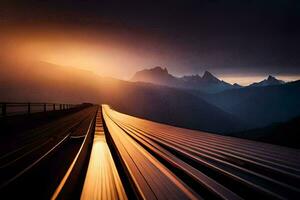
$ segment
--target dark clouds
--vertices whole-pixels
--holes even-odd
[[[22,3],[15,1],[3,1],[0,10],[0,21],[3,25],[20,24],[24,26],[53,26],[59,28],[91,29],[96,31],[121,32],[126,35],[126,39],[133,41],[137,38],[147,40],[152,40],[157,43],[165,43],[171,50],[170,55],[174,54],[174,58],[179,60],[182,66],[174,66],[173,71],[180,73],[190,73],[202,71],[207,69],[219,72],[242,73],[240,72],[262,74],[266,73],[293,74],[300,74],[300,5],[299,1],[277,0],[246,0],[242,1],[234,0],[188,1],[164,1],[164,3],[155,3],[148,1],[115,2],[109,1],[37,1],[29,0]]]

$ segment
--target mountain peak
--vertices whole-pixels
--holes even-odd
[[[205,71],[203,76],[213,76],[209,71]]]
[[[279,80],[274,77],[275,76],[269,75],[267,79],[269,81],[277,81]]]
[[[150,69],[146,69],[139,71],[135,73],[131,80],[137,82],[145,82],[172,87],[181,88],[194,89],[199,90],[210,93],[217,92],[229,89],[237,88],[238,87],[225,82],[220,80],[208,71],[204,72],[203,76],[199,76],[198,74],[179,77],[174,76],[168,72],[167,68],[159,67],[161,66],[157,66]]]
[[[212,81],[216,82],[217,81],[221,81],[219,79],[214,76],[214,75],[207,71],[205,71],[204,76],[203,74],[202,80],[207,81]]]
[[[268,82],[278,84],[282,84],[285,82],[281,80],[280,80],[273,76],[269,75],[267,79]]]
[[[169,74],[167,68],[163,68],[159,66],[156,66],[156,67],[148,69],[146,69],[136,72],[134,76],[133,76],[131,80],[134,81],[146,82],[151,83],[163,85],[176,85],[176,78]]]
[[[241,88],[242,86],[236,83],[234,83],[233,86],[237,88]]]
[[[269,75],[266,80],[265,78],[263,81],[251,84],[250,86],[264,86],[277,85],[284,84],[285,82],[281,80],[279,80],[273,76]]]
[[[168,73],[168,71],[166,67],[162,68],[161,66],[157,66],[151,69],[149,69],[149,71],[153,71],[157,72]]]

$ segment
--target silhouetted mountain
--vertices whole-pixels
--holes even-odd
[[[236,83],[235,83],[232,85],[236,87],[234,88],[242,88],[242,86]]]
[[[286,122],[280,123],[275,123],[269,126],[261,128],[249,130],[241,132],[231,133],[227,135],[229,135],[242,138],[260,141],[274,144],[286,146],[296,148],[300,148],[300,116],[297,117],[292,119]]]
[[[0,101],[35,102],[56,102],[79,103],[84,102],[101,103],[105,103],[110,105],[117,110],[131,115],[177,126],[220,133],[241,129],[241,123],[238,119],[201,99],[185,91],[179,89],[166,87],[143,83],[135,83],[109,78],[104,78],[92,73],[78,69],[58,66],[46,63],[32,63],[30,64],[23,64],[22,67],[5,67],[0,69],[1,78],[0,93]],[[155,69],[160,73],[168,74],[165,70]]]
[[[220,80],[209,72],[205,71],[204,75],[201,77],[198,75],[193,75],[180,77],[176,77],[168,73],[166,68],[162,69],[161,67],[154,67],[156,68],[142,70],[137,72],[132,78],[131,81],[140,82],[145,82],[172,87],[182,88],[187,89],[193,89],[200,90],[205,92],[212,93],[223,91],[229,89],[240,88],[240,86],[230,84]]]
[[[256,83],[254,83],[248,86],[253,87],[266,86],[277,85],[284,84],[285,82],[281,80],[279,80],[274,77],[270,75],[269,74],[268,78],[263,80],[263,81]]]
[[[250,124],[252,128],[265,126],[275,122],[283,122],[300,115],[300,81],[294,81],[296,82],[285,83],[287,84],[269,86],[261,87],[247,87],[239,89],[231,90],[226,91],[215,94],[211,94],[199,93],[193,92],[204,99],[208,102],[217,106],[223,110],[234,115],[240,119]]]
[[[200,81],[198,85],[197,84],[195,89],[199,88],[201,90],[205,92],[212,93],[214,93],[224,91],[229,89],[233,89],[237,88],[237,87],[228,83],[224,81],[220,80],[209,72],[207,71],[206,70]]]
[[[181,83],[179,79],[175,77],[168,73],[167,69],[165,67],[164,69],[160,67],[156,67],[151,69],[147,69],[140,71],[136,72],[132,79],[133,81],[138,82],[155,83],[159,85],[162,85],[174,87],[180,87]]]
[[[207,71],[206,70],[202,78],[202,81],[208,83],[212,84],[213,83],[217,83],[221,82],[221,81],[209,72]]]

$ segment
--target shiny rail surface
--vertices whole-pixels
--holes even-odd
[[[117,112],[105,104],[101,107],[90,107],[34,129],[18,135],[12,147],[6,146],[7,150],[0,153],[0,196],[4,194],[10,197],[29,197],[43,199],[169,199],[220,199],[229,200],[252,199],[298,199],[300,192],[300,150],[252,141],[175,127],[141,119]],[[47,170],[53,174],[59,175],[56,181],[47,176],[43,191],[48,191],[47,195],[23,193],[29,191],[34,192],[34,188],[30,186],[32,177],[35,183],[40,184],[38,174],[44,174]],[[69,159],[65,165],[56,168],[56,158]],[[13,191],[24,191],[19,195]]]
[[[252,141],[180,128],[144,120],[117,112],[105,105],[102,106],[105,123],[116,150],[135,187],[142,198],[149,199],[163,199],[167,198],[174,199],[255,199],[297,199],[300,194],[300,154],[298,150]]]
[[[95,120],[96,114],[90,122],[87,130],[85,134],[86,135],[82,135],[78,138],[84,138],[82,143],[76,155],[68,169],[57,187],[51,197],[51,199],[72,199],[72,195],[75,193],[74,191],[79,188],[76,187],[78,180],[78,176],[83,173],[84,169],[84,164],[89,153],[89,149],[91,145],[91,140],[93,137],[94,132],[95,128]],[[79,137],[75,137],[76,139]]]
[[[87,172],[84,183],[83,189],[81,195],[81,199],[85,200],[94,199],[115,199],[126,200],[127,197],[120,178],[105,138],[103,126],[102,121],[102,112],[100,108],[97,114],[95,128],[95,132],[92,149]]]

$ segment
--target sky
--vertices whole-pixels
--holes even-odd
[[[77,67],[87,69],[102,75],[123,79],[129,79],[138,70],[158,66],[167,67],[169,72],[177,76],[192,74],[202,74],[206,69],[229,82],[237,82],[244,85],[263,78],[270,74],[286,80],[292,80],[300,78],[300,1],[278,0],[215,0],[157,1],[158,3],[147,1],[98,1],[94,0],[80,1],[63,0],[41,1],[31,0],[25,1],[5,0],[0,2],[0,40],[3,50],[0,59],[13,60],[32,59],[59,65]]]

